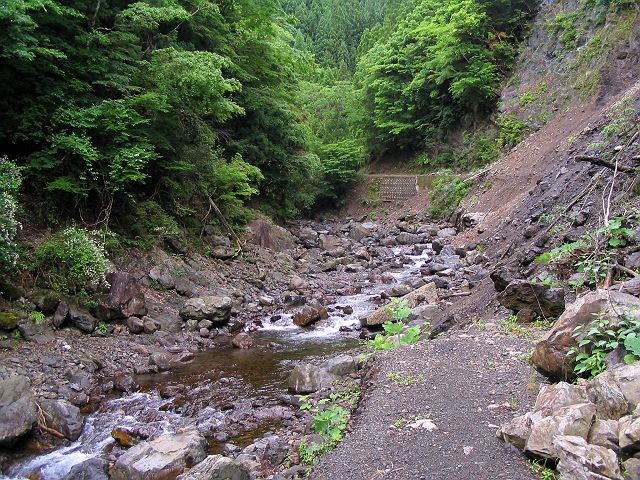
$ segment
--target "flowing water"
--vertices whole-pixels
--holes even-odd
[[[224,347],[196,354],[194,361],[164,373],[136,377],[142,391],[123,397],[103,402],[98,411],[88,416],[83,433],[78,440],[65,447],[43,454],[25,454],[13,463],[4,479],[38,478],[55,480],[65,476],[73,466],[91,457],[103,455],[116,445],[110,433],[117,427],[153,432],[169,433],[193,425],[202,432],[213,431],[225,422],[229,409],[242,412],[242,407],[252,411],[256,406],[266,411],[280,403],[279,397],[287,392],[287,377],[295,364],[353,349],[361,343],[356,334],[341,332],[346,328],[351,329],[359,324],[358,320],[378,307],[372,298],[389,286],[365,282],[361,293],[340,297],[335,305],[327,306],[331,316],[310,328],[301,328],[295,325],[290,314],[283,314],[275,321],[265,317],[261,330],[252,333],[253,347],[245,350]],[[400,282],[416,274],[428,258],[429,249],[418,255],[410,255],[400,247],[393,251],[397,258],[404,258],[408,262],[391,273]],[[274,424],[268,422],[245,432],[237,432],[228,441],[241,447],[252,442]],[[172,399],[162,398],[159,391],[162,387],[174,387],[181,393]],[[223,440],[211,443],[211,451],[217,453],[221,451]],[[354,309],[349,315],[334,307],[348,305]]]

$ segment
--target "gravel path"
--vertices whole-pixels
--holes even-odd
[[[363,402],[351,424],[352,431],[338,447],[327,455],[313,473],[311,479],[352,480],[400,479],[405,480],[530,480],[535,478],[522,455],[510,449],[495,437],[496,426],[528,410],[536,395],[540,378],[524,360],[533,345],[532,340],[496,332],[495,327],[486,331],[471,327],[464,332],[455,332],[435,340],[377,355]],[[433,424],[438,428],[430,431]]]

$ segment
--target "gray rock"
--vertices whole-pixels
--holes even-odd
[[[625,259],[624,264],[626,267],[635,270],[639,270],[640,268],[640,252],[636,252],[634,253],[633,253]]]
[[[67,475],[61,480],[109,480],[108,472],[109,462],[103,459],[96,457],[94,457],[73,466]]]
[[[149,273],[149,277],[160,285],[166,289],[173,289],[175,286],[175,279],[173,275],[173,266],[170,262],[166,261],[152,268]]]
[[[623,394],[629,406],[629,412],[637,409],[640,404],[640,362],[616,367],[610,371],[613,376],[614,380]]]
[[[98,316],[103,320],[108,320],[122,318],[126,318],[132,316],[141,316],[146,315],[147,311],[145,297],[141,290],[140,285],[136,277],[126,272],[121,272],[108,273],[107,280],[110,286],[109,294],[98,309]]]
[[[588,387],[589,400],[597,406],[597,417],[601,419],[610,419],[617,420],[623,416],[630,412],[629,404],[617,383],[611,370],[607,370],[599,375],[591,381]]]
[[[354,357],[347,355],[338,355],[331,358],[321,364],[320,368],[328,372],[333,375],[340,376],[348,375],[357,371],[357,366]]]
[[[98,319],[92,315],[86,310],[80,307],[71,305],[73,306],[69,306],[69,310],[68,317],[71,323],[77,328],[82,331],[90,333],[94,331],[98,324]]]
[[[144,328],[144,322],[141,318],[135,317],[129,317],[126,322],[127,329],[128,329],[130,333],[134,334],[138,334],[143,332]]]
[[[231,297],[213,296],[199,297],[188,299],[182,308],[179,313],[181,318],[185,320],[201,320],[206,319],[214,322],[221,323],[228,321],[231,313],[232,301]]]
[[[414,290],[410,285],[404,284],[396,284],[389,289],[384,292],[390,297],[400,297],[404,296],[408,294]]]
[[[457,235],[457,230],[454,228],[446,228],[439,230],[437,233],[437,237],[440,238],[448,238]]]
[[[246,333],[243,332],[238,334],[232,339],[232,343],[233,347],[241,349],[249,349],[252,345],[252,340],[250,336]]]
[[[149,360],[149,364],[157,366],[160,371],[167,371],[171,369],[174,361],[173,357],[170,353],[164,352],[155,352],[150,355]]]
[[[293,393],[303,394],[312,393],[326,387],[330,386],[337,377],[322,369],[312,364],[302,364],[296,366],[290,375],[288,380],[289,390]]]
[[[307,227],[303,227],[298,234],[298,237],[306,248],[314,248],[317,246],[318,238],[318,233],[314,230]]]
[[[246,231],[250,242],[265,248],[278,252],[287,252],[292,250],[295,246],[295,237],[285,229],[273,223],[265,217],[258,217],[247,224]]]
[[[41,289],[43,290],[38,290],[33,293],[28,297],[30,301],[34,303],[38,311],[47,314],[54,313],[62,299],[62,295],[56,291]]]
[[[533,410],[543,416],[548,416],[556,414],[562,408],[581,403],[586,403],[588,399],[586,387],[575,385],[563,382],[556,384],[542,386],[537,397]]]
[[[65,301],[61,301],[58,306],[53,316],[52,323],[56,328],[60,328],[64,323],[68,316],[69,312],[69,306]]]
[[[37,415],[37,409],[34,397],[31,391],[29,378],[19,375],[5,367],[0,366],[0,417],[2,420],[0,423],[0,447],[10,447],[19,439],[30,431],[36,421]]]
[[[621,450],[628,455],[632,455],[640,451],[640,415],[630,415],[620,419],[619,424],[619,431],[618,442]]]
[[[207,445],[206,440],[196,431],[188,431],[180,434],[165,434],[152,441],[146,441],[132,447],[116,461],[111,473],[111,480],[154,480],[175,478],[189,468],[197,464],[206,458],[205,450]]]
[[[521,279],[521,275],[517,272],[515,270],[504,267],[498,267],[489,275],[494,284],[496,291],[501,292],[505,290],[510,283],[518,279]]]
[[[84,418],[77,407],[64,400],[43,400],[40,403],[48,427],[53,429],[63,434],[69,440],[75,440],[81,435],[84,425]]]
[[[543,418],[539,413],[529,412],[517,417],[507,424],[500,427],[496,433],[496,436],[504,441],[513,445],[520,450],[524,450],[531,433],[532,426],[535,422],[539,422]]]
[[[159,325],[161,330],[167,332],[172,333],[176,333],[181,331],[183,324],[183,320],[177,315],[164,312],[159,313],[155,313],[153,317],[155,322]]]
[[[572,304],[568,306],[566,310],[555,323],[553,327],[537,345],[531,361],[540,372],[554,379],[568,379],[574,377],[572,365],[568,362],[567,351],[576,345],[576,340],[573,336],[576,326],[588,324],[593,321],[595,315],[602,315],[615,323],[619,314],[630,312],[632,308],[640,307],[640,299],[627,294],[613,291],[602,290],[589,293],[579,298]]]
[[[599,479],[622,480],[617,457],[613,451],[600,446],[592,445],[587,444],[584,438],[573,436],[557,436],[554,440],[554,445],[556,449],[559,461],[557,469],[562,480],[594,480]]]
[[[251,480],[251,475],[249,470],[245,465],[230,458],[219,455],[210,455],[187,472],[177,477],[177,480]]]
[[[401,245],[412,245],[416,244],[423,243],[423,237],[417,234],[405,232],[401,232],[396,238],[397,243]]]
[[[233,258],[235,255],[235,251],[232,247],[228,246],[219,246],[212,249],[210,253],[210,256],[217,259],[226,260]]]
[[[349,232],[349,237],[355,241],[360,242],[362,239],[373,236],[378,226],[370,222],[360,224],[359,223],[354,225]]]
[[[627,460],[623,463],[624,469],[628,476],[630,480],[640,480],[640,458],[631,458]]]
[[[46,320],[40,321],[30,317],[19,320],[17,327],[25,340],[32,341],[40,344],[49,342],[55,338],[53,330],[46,322]]]
[[[401,298],[407,302],[409,308],[413,308],[422,303],[436,303],[438,299],[437,289],[435,284],[432,282],[421,287],[402,297]],[[385,322],[393,319],[392,314],[388,311],[386,307],[380,307],[364,319],[360,319],[363,326],[372,326],[381,325]]]
[[[461,224],[463,228],[471,228],[476,226],[480,224],[486,218],[487,214],[482,212],[470,212],[465,214],[461,216]]]

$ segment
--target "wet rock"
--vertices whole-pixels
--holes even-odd
[[[616,451],[618,450],[618,437],[619,425],[617,420],[606,420],[596,419],[589,432],[587,440],[589,444],[598,445]]]
[[[116,461],[111,473],[111,480],[166,480],[175,478],[186,470],[205,459],[206,440],[195,430],[177,434],[165,434],[152,441],[142,442],[130,449]]]
[[[230,317],[232,304],[232,299],[228,297],[214,296],[209,296],[205,297],[199,297],[188,299],[180,310],[179,315],[185,320],[201,320],[206,319],[214,322],[221,323],[228,321]]]
[[[560,460],[557,469],[560,475],[563,480],[590,480],[599,478],[603,479],[622,480],[617,458],[616,454],[611,450],[595,445],[590,445],[582,438],[574,436],[557,436],[554,440],[554,446],[557,452],[557,455]]]
[[[12,330],[16,328],[20,319],[17,313],[12,311],[5,311],[0,313],[0,330]]]
[[[248,334],[244,333],[239,333],[232,339],[232,343],[233,347],[241,349],[247,349],[252,346],[252,342],[251,338]]]
[[[516,312],[521,310],[527,308],[546,318],[551,317],[556,317],[562,314],[565,309],[564,292],[561,288],[551,288],[546,285],[539,284],[523,280],[513,280],[503,291],[499,293],[497,299],[503,306]]]
[[[251,475],[249,470],[245,465],[230,458],[219,455],[210,455],[204,460],[192,468],[187,472],[177,477],[177,480],[251,480]]]
[[[171,354],[163,352],[157,352],[150,355],[149,360],[149,365],[153,365],[157,366],[159,371],[167,371],[171,369],[173,362],[173,357]]]
[[[98,319],[92,315],[86,310],[78,306],[69,306],[68,320],[77,328],[82,331],[89,333],[94,332],[98,324]]]
[[[299,326],[307,326],[323,318],[327,318],[328,314],[326,310],[323,306],[316,302],[310,304],[305,306],[294,314],[293,319],[294,323]]]
[[[338,355],[329,359],[322,364],[321,364],[320,368],[328,372],[333,375],[340,376],[344,376],[353,373],[357,372],[357,366],[354,357],[347,355]]]
[[[96,457],[94,457],[73,466],[67,475],[61,480],[108,480],[109,478],[108,474],[109,462],[106,460]]]
[[[407,302],[409,308],[413,308],[422,303],[436,303],[438,299],[437,289],[434,283],[432,282],[421,287],[402,297],[401,298]],[[372,326],[381,325],[385,322],[393,319],[392,315],[385,307],[381,307],[365,318],[361,320],[362,326]]]
[[[312,393],[326,387],[330,386],[337,377],[322,369],[312,364],[300,364],[295,367],[289,377],[288,382],[289,389],[292,393],[305,394]]]
[[[127,329],[128,329],[130,333],[134,334],[138,334],[143,332],[144,328],[144,323],[142,319],[137,317],[129,317],[126,322]]]
[[[111,431],[111,436],[121,447],[129,448],[134,446],[140,443],[141,439],[134,430],[124,427],[117,427]]]
[[[141,316],[146,315],[147,311],[145,298],[142,292],[137,278],[129,273],[120,271],[108,274],[107,278],[110,288],[108,296],[98,308],[97,316],[103,320],[108,320],[122,318],[126,318],[132,316]]]
[[[555,323],[553,327],[537,345],[531,361],[541,373],[553,379],[574,378],[572,366],[568,361],[567,352],[576,345],[576,340],[573,336],[576,326],[587,324],[593,321],[595,315],[601,315],[615,321],[621,313],[628,312],[631,308],[640,307],[640,299],[623,293],[601,290],[584,295],[571,304]]]
[[[404,296],[408,294],[414,290],[410,285],[404,284],[398,284],[393,286],[389,289],[385,291],[386,295],[390,297],[400,297]]]
[[[74,441],[81,435],[84,425],[84,418],[77,407],[64,400],[42,400],[40,403],[47,426],[52,429],[63,434],[66,439]]]
[[[114,389],[121,392],[130,393],[139,389],[139,385],[135,381],[131,375],[121,374],[115,376],[113,384],[114,384]]]
[[[23,436],[30,431],[36,421],[37,415],[37,409],[34,397],[31,391],[31,385],[29,380],[26,376],[19,375],[5,367],[0,366],[0,420],[0,447],[10,447]]]

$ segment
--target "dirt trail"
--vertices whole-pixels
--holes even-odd
[[[500,333],[493,324],[488,324],[489,329],[483,331],[475,327],[410,347],[379,354],[366,391],[366,399],[351,425],[353,430],[335,450],[329,453],[310,477],[316,480],[332,479],[367,480],[387,479],[402,480],[529,480],[535,478],[522,455],[510,449],[494,436],[496,426],[529,408],[537,393],[539,377],[532,371],[525,358],[532,345],[532,340]],[[419,426],[430,427],[429,423],[419,419],[430,419],[438,429],[414,428]]]

